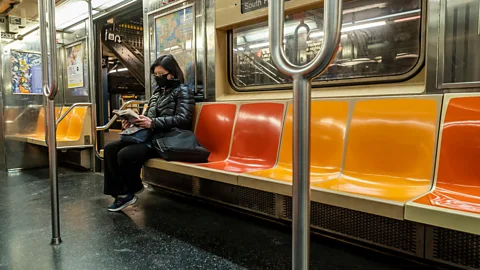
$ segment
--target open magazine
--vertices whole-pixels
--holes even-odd
[[[130,109],[125,109],[127,110],[113,110],[112,113],[116,115],[121,119],[127,120],[128,122],[133,124],[136,120],[140,118],[140,116],[134,111]]]

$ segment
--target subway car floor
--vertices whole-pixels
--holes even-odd
[[[47,169],[34,170],[11,174],[0,172],[0,270],[15,269],[291,269],[291,236],[289,228],[254,218],[222,208],[201,203],[149,187],[140,196],[137,204],[119,213],[109,213],[106,209],[112,199],[102,194],[103,183],[101,174],[74,171],[61,168],[59,175],[61,227],[63,244],[59,246],[49,246],[51,234],[50,211],[50,192]],[[320,237],[313,237],[311,245],[311,269],[383,269],[433,269],[397,258],[388,256]]]

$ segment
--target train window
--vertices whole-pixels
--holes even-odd
[[[335,59],[323,74],[314,80],[314,85],[326,81],[340,81],[344,83],[349,80],[353,83],[362,80],[376,80],[380,77],[402,76],[413,70],[419,62],[421,46],[421,0],[407,0],[403,1],[393,0],[378,1],[366,0],[355,0],[343,4],[343,21],[340,48]],[[291,78],[280,73],[274,66],[270,56],[268,26],[267,22],[261,23],[233,30],[231,34],[230,79],[233,86],[239,91],[267,89],[269,85],[288,84],[292,82]],[[305,64],[314,58],[322,46],[323,30],[323,9],[314,9],[303,13],[286,16],[284,31],[285,35],[284,44],[287,57],[295,64]]]

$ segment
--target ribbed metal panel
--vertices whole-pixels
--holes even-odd
[[[319,229],[347,236],[394,249],[415,255],[421,255],[424,251],[419,249],[418,240],[423,241],[423,227],[415,223],[406,221],[402,221],[347,209],[315,202],[311,202],[311,225]],[[284,206],[284,218],[288,219],[292,219],[292,201],[291,197],[285,197]]]
[[[275,194],[258,190],[213,181],[202,179],[200,179],[198,196],[233,205],[260,213],[275,216]]]
[[[427,258],[434,260],[450,263],[462,267],[468,267],[471,269],[480,269],[480,236],[462,232],[436,227],[428,227],[428,237],[427,241],[431,241],[432,245],[427,251]]]

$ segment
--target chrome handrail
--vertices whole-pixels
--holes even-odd
[[[280,72],[293,77],[293,126],[293,188],[292,192],[293,198],[292,221],[293,225],[292,238],[292,269],[301,270],[309,268],[310,228],[310,130],[311,80],[322,73],[335,56],[337,51],[341,33],[342,11],[342,0],[324,0],[324,41],[320,53],[316,55],[313,61],[301,66],[293,64],[287,59],[283,46],[284,32],[284,0],[275,1],[269,1],[268,12],[268,21],[270,36],[270,49],[273,62]]]
[[[102,131],[106,130],[112,126],[114,122],[118,119],[118,115],[114,115],[106,125],[96,127],[97,132],[98,131]],[[147,101],[132,100],[125,103],[121,106],[119,110],[123,110],[124,109],[130,105],[136,104],[141,105],[147,104],[148,101]]]
[[[298,48],[299,34],[299,32],[301,28],[305,28],[307,33],[307,38],[310,34],[310,27],[303,21],[295,28],[294,35],[294,50],[292,51],[296,52],[295,58],[296,64],[300,64],[300,52]]]
[[[90,103],[74,103],[68,108],[66,112],[65,112],[57,119],[56,123],[57,127],[58,125],[75,107],[81,106],[85,106],[92,107],[92,104]]]

